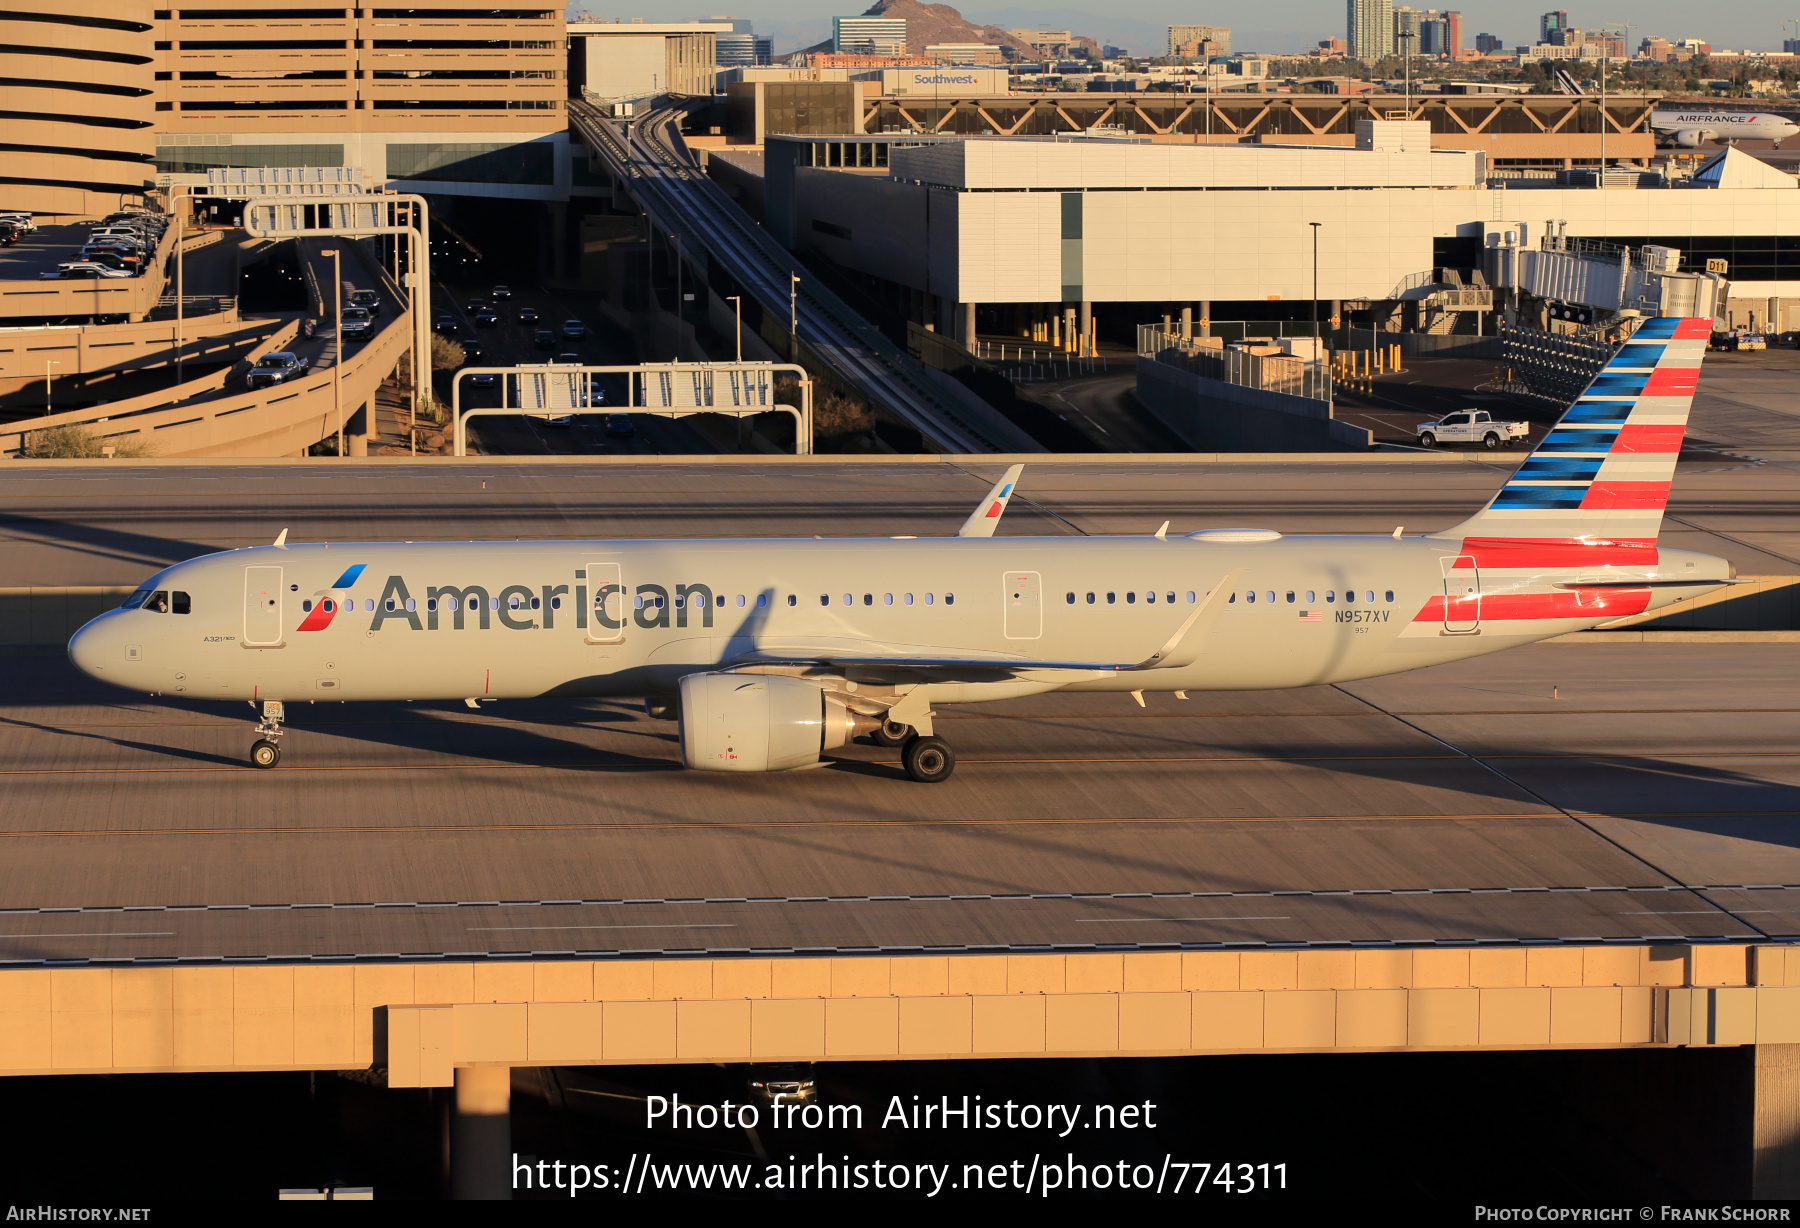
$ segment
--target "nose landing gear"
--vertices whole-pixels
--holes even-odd
[[[260,737],[253,744],[250,755],[250,761],[253,766],[262,769],[274,768],[280,761],[279,741],[282,734],[281,723],[284,718],[284,704],[279,701],[264,701],[261,706],[262,721],[256,730]]]

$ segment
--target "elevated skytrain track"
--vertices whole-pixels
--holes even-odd
[[[686,251],[707,251],[766,310],[780,316],[788,306],[791,278],[796,277],[794,312],[799,344],[838,378],[916,430],[941,451],[967,453],[1044,451],[1044,447],[969,391],[947,379],[938,380],[838,298],[737,207],[693,162],[674,127],[681,111],[678,105],[663,106],[621,128],[588,103],[570,102],[570,117],[580,137],[626,182],[641,206],[663,226],[681,233]]]

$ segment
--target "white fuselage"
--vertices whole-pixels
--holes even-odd
[[[1800,133],[1800,125],[1778,115],[1702,108],[1676,108],[1653,110],[1651,124],[1655,132],[1674,138],[1678,144],[1693,146],[1706,141],[1764,140],[1777,142]]]
[[[949,703],[1049,690],[1277,689],[1369,677],[1473,656],[1654,609],[1727,581],[1727,563],[1708,556],[1663,549],[1631,568],[1527,564],[1499,569],[1463,554],[1458,538],[1292,537],[1241,543],[1151,537],[487,542],[268,546],[209,555],[165,569],[144,586],[169,597],[101,615],[70,640],[70,659],[87,674],[130,690],[224,700],[404,700],[674,694],[683,675],[725,668],[855,657],[864,665],[815,671],[827,686],[852,681],[928,684],[933,702]],[[1170,668],[1115,672],[1156,652],[1227,575],[1232,591]],[[869,659],[974,658],[998,668],[914,674],[865,664]],[[1640,580],[1683,588],[1565,588]]]

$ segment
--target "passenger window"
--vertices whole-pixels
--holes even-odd
[[[374,599],[365,599],[364,606],[366,612],[374,612],[375,603]]]
[[[312,608],[312,601],[303,599],[302,604],[302,608],[303,612],[310,612]]]
[[[535,611],[540,609],[540,598],[536,597],[532,597],[530,603],[530,608]]]
[[[395,600],[390,598],[385,600],[385,610],[392,613],[395,609]]]
[[[947,593],[944,595],[945,605],[953,605],[954,601],[954,597],[953,593]]]
[[[434,613],[438,608],[437,603],[437,599],[428,599],[427,604],[427,610]],[[309,608],[308,603],[303,603],[303,608]]]
[[[645,608],[645,599],[641,594],[634,597],[634,608],[640,610]]]
[[[553,610],[560,610],[561,606],[560,596],[553,596],[550,601],[550,608]],[[411,609],[412,605],[412,601],[408,601],[408,608]]]
[[[1335,603],[1335,590],[1327,590],[1325,593],[1325,601],[1328,603]]]
[[[1228,598],[1228,604],[1235,604],[1237,594],[1233,591]]]
[[[1364,600],[1369,603],[1373,603],[1375,599],[1375,592],[1369,589],[1365,594]]]
[[[914,602],[913,594],[909,592],[903,595],[903,603],[908,606],[911,606]]]
[[[1066,594],[1066,604],[1075,604],[1076,598],[1075,593],[1071,591]]]
[[[1171,591],[1166,594],[1166,599],[1169,604],[1174,604],[1176,601],[1176,592]],[[1190,602],[1191,600],[1191,594],[1190,596]]]
[[[1296,593],[1290,590],[1286,592],[1286,603],[1293,604],[1296,600]]]
[[[829,606],[829,594],[820,594],[820,602],[821,606]]]
[[[925,603],[927,606],[934,605],[934,594],[927,592],[924,597]]]
[[[654,604],[655,608],[660,609],[664,608],[665,604],[665,598],[660,595],[654,598]]]
[[[890,592],[883,595],[883,604],[890,607],[893,603],[893,596]]]
[[[1146,591],[1146,603],[1155,603],[1156,599],[1156,593],[1153,591]]]
[[[1116,593],[1109,591],[1106,595],[1106,600],[1108,604],[1116,604]]]
[[[685,607],[686,600],[685,596],[677,595],[674,600],[676,609],[681,609]]]
[[[1086,595],[1086,600],[1087,604],[1095,604],[1096,598],[1095,593],[1089,591]]]
[[[793,594],[789,594],[787,598],[787,604],[791,607],[797,605],[797,595]]]
[[[1385,602],[1391,604],[1394,600],[1394,592],[1388,589],[1385,593]]]
[[[1276,599],[1276,594],[1273,590],[1266,593],[1266,599],[1268,603],[1274,603]]]
[[[1305,601],[1309,604],[1313,603],[1316,599],[1314,590],[1307,590],[1305,593]]]
[[[845,593],[843,596],[843,603],[845,606],[849,606],[853,604],[853,595],[849,593]]]
[[[1126,600],[1128,604],[1135,604],[1136,597],[1135,592],[1128,591],[1126,594]]]
[[[511,595],[508,599],[508,608],[511,610],[517,610],[521,608],[521,599],[516,595]]]
[[[188,593],[181,591],[174,591],[172,595],[172,612],[179,615],[188,615],[191,609],[190,597]]]
[[[1344,600],[1347,604],[1355,602],[1355,594],[1354,590],[1346,590],[1344,594]]]
[[[1255,603],[1257,599],[1256,591],[1252,590],[1246,593],[1246,597],[1247,603]]]
[[[873,606],[873,595],[869,593],[865,593],[863,597],[863,602],[865,606]]]
[[[1186,592],[1186,602],[1192,604],[1196,602],[1196,593],[1191,590]]]

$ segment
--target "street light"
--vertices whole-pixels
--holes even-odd
[[[337,421],[337,451],[340,458],[346,456],[341,395],[342,336],[341,321],[341,306],[342,292],[340,253],[339,249],[322,249],[320,254],[332,259],[334,270],[333,276],[334,290],[334,332],[333,383],[334,405]],[[421,377],[420,372],[414,371],[415,386]]]
[[[741,295],[728,296],[728,300],[734,304],[734,309],[736,344],[736,361],[742,363]]]
[[[797,287],[800,281],[799,275],[790,273],[790,345],[793,352],[791,356],[797,359],[798,351],[797,324]]]
[[[1314,359],[1318,359],[1318,340],[1319,336],[1318,319],[1318,239],[1321,222],[1309,222],[1312,232],[1312,264],[1313,268],[1312,301],[1312,331],[1315,342]]]
[[[51,369],[57,365],[62,365],[60,361],[46,359],[46,417],[52,413],[53,395],[51,377]]]

